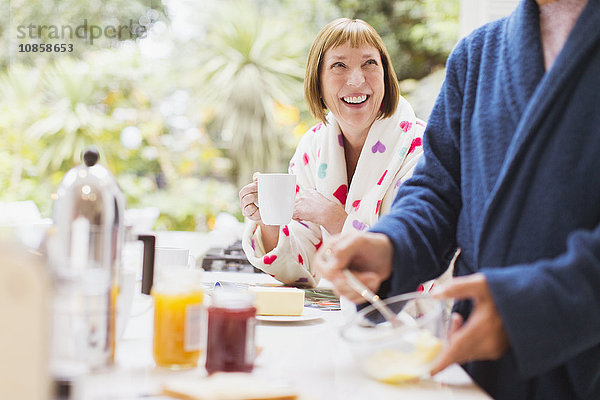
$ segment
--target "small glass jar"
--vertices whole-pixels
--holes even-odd
[[[229,372],[252,372],[256,352],[255,345],[256,309],[253,304],[255,296],[244,290],[217,289],[214,292],[211,305],[208,309],[206,367],[207,372],[211,374],[218,371]]]
[[[185,268],[171,267],[158,272],[152,291],[154,302],[154,320],[153,353],[154,360],[157,366],[175,369],[193,368],[197,366],[203,345],[202,337],[203,315],[203,301],[204,295],[201,285],[201,271]]]

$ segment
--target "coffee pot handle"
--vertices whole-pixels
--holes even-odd
[[[137,239],[142,241],[144,246],[143,257],[142,282],[141,289],[141,293],[149,295],[153,284],[154,269],[155,247],[155,235],[139,235]]]

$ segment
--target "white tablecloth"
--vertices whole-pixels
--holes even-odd
[[[260,322],[257,328],[256,343],[262,350],[255,363],[253,374],[259,377],[282,382],[296,389],[303,400],[334,399],[347,400],[358,399],[466,399],[490,399],[481,389],[474,385],[466,373],[458,366],[454,365],[432,379],[404,385],[390,385],[377,382],[364,376],[358,368],[349,350],[339,337],[338,332],[351,310],[337,311],[322,311],[323,318],[309,321],[286,323]],[[118,344],[115,367],[109,371],[90,375],[81,380],[75,390],[75,398],[87,400],[114,399],[162,399],[157,395],[163,383],[172,378],[202,379],[206,374],[202,366],[188,371],[171,371],[155,367],[152,358],[152,326],[153,322],[151,300],[147,296],[136,295],[133,306],[132,315]],[[276,281],[267,274],[221,273],[205,273],[205,282],[223,281],[257,283],[271,283]]]

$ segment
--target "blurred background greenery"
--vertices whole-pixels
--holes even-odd
[[[212,228],[217,213],[227,212],[241,219],[237,196],[240,187],[250,181],[253,171],[284,171],[300,136],[315,122],[305,108],[302,85],[306,55],[316,33],[329,21],[340,16],[365,19],[381,34],[389,50],[405,96],[414,104],[419,117],[426,119],[443,75],[443,63],[457,39],[459,0],[425,0],[108,0],[88,3],[75,0],[1,0],[0,13],[0,201],[33,200],[46,218],[52,214],[52,195],[65,172],[80,162],[81,151],[92,143],[101,149],[101,161],[114,173],[126,195],[128,208],[157,206],[161,213],[155,229],[204,231]],[[85,23],[87,38],[56,38],[47,27],[39,38],[34,26],[78,27]],[[19,44],[72,43],[74,51],[62,53],[19,52]],[[103,36],[90,43],[90,27],[128,26],[118,38]]]

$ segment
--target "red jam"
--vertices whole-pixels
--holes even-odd
[[[219,371],[228,372],[252,372],[255,355],[255,347],[254,340],[256,321],[256,310],[252,303],[252,298],[244,294],[241,302],[239,296],[222,295],[215,293],[212,306],[208,308],[206,364],[206,369],[209,374]]]

